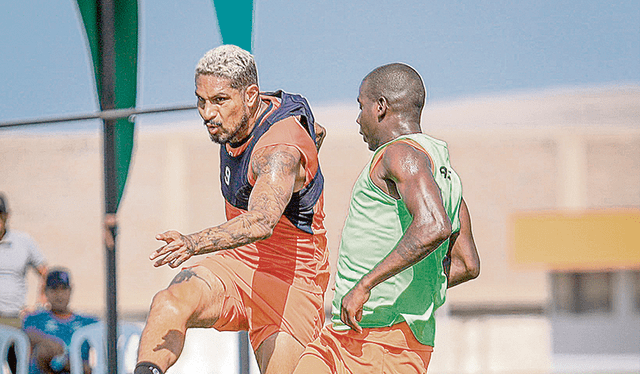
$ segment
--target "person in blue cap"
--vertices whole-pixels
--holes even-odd
[[[29,372],[33,374],[68,373],[70,369],[68,350],[73,333],[81,327],[97,322],[97,318],[76,314],[69,309],[70,298],[72,289],[68,270],[61,268],[54,268],[48,272],[45,284],[45,296],[50,306],[49,310],[40,311],[26,317],[23,324],[23,329],[29,337],[32,349]],[[90,368],[88,364],[89,346],[85,343],[82,350],[82,357],[85,363],[85,373],[90,373]]]

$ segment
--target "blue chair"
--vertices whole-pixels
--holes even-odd
[[[95,366],[92,366],[92,374],[107,374],[107,350],[106,345],[107,325],[102,321],[97,323],[85,326],[75,331],[72,337],[69,349],[71,374],[83,374],[83,364],[81,355],[82,347],[85,341],[88,342],[96,357]],[[118,325],[118,340],[117,344],[118,368],[118,374],[132,373],[135,367],[135,355],[142,329],[137,324],[120,322]]]
[[[0,358],[0,371],[6,360],[8,352],[12,344],[15,346],[15,350],[17,361],[17,374],[27,374],[28,370],[30,350],[30,344],[28,336],[21,330],[10,326],[0,325],[0,354],[2,355]]]

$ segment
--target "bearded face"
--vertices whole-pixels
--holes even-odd
[[[250,129],[249,118],[250,111],[245,99],[244,90],[232,88],[228,79],[211,75],[199,75],[196,80],[196,95],[198,102],[198,109],[210,136],[211,140],[220,144],[241,142],[248,134]]]

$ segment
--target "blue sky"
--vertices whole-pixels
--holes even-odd
[[[265,90],[283,89],[305,95],[313,106],[344,102],[356,105],[355,99],[361,78],[375,67],[389,62],[402,61],[414,66],[423,76],[431,102],[453,100],[465,97],[553,88],[578,87],[619,84],[640,84],[640,4],[637,0],[609,1],[604,0],[436,1],[414,0],[392,1],[309,1],[255,0],[253,51],[258,64],[261,88]],[[98,109],[88,51],[74,0],[23,0],[4,2],[0,25],[0,122],[14,120],[94,112]],[[221,43],[212,0],[140,0],[140,38],[138,108],[147,108],[194,103],[193,69],[203,53]],[[197,113],[180,115],[197,119]]]

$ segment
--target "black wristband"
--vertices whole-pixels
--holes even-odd
[[[159,367],[152,363],[148,362],[141,362],[136,365],[134,372],[134,374],[164,374],[163,372]]]

